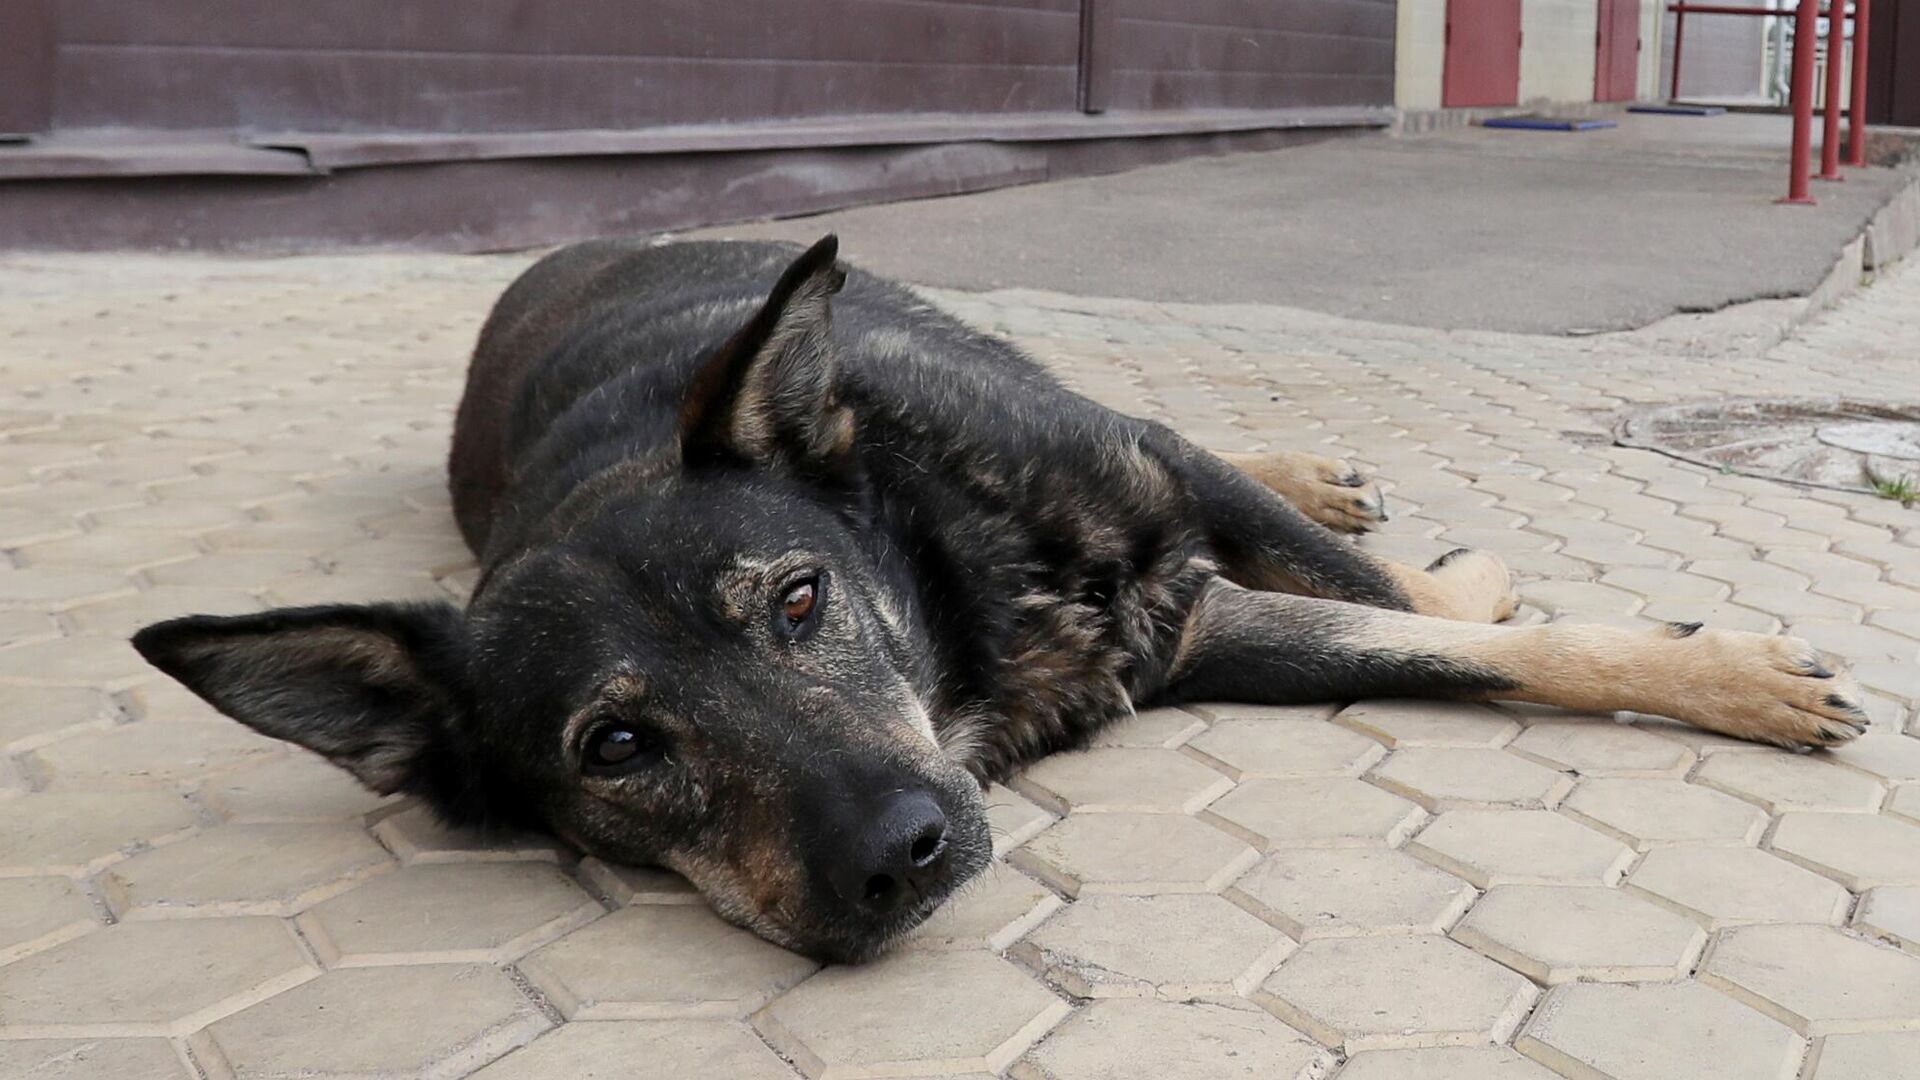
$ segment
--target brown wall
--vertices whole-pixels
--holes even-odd
[[[1250,108],[1392,103],[1396,4],[1389,0],[1108,0],[1115,5],[1109,107],[1116,109]]]

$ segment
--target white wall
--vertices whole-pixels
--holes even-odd
[[[1441,107],[1446,8],[1446,0],[1399,0],[1397,16],[1396,67],[1396,103],[1401,109],[1418,110],[1437,109]]]
[[[1519,98],[1522,102],[1549,101],[1592,101],[1595,87],[1595,48],[1598,14],[1597,0],[1525,0],[1523,7]]]

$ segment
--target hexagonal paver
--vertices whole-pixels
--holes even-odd
[[[993,835],[995,856],[1000,858],[1039,834],[1058,820],[1058,816],[1034,803],[1002,784],[994,784],[984,793],[988,823]]]
[[[1445,1047],[1369,1051],[1353,1056],[1339,1075],[1339,1080],[1557,1080],[1557,1075],[1507,1047]]]
[[[1567,1076],[1604,1077],[1613,1080],[1665,1080],[1680,1076],[1702,1080],[1742,1080],[1791,1077],[1804,1050],[1804,1042],[1784,1026],[1692,981],[1637,986],[1585,984],[1558,986],[1549,993],[1515,1043],[1520,1050]]]
[[[1201,1076],[1223,1080],[1315,1080],[1324,1075],[1331,1055],[1270,1015],[1244,1002],[1225,1001],[1184,1003],[1123,999],[1096,1001],[1065,1022],[1010,1072],[1018,1080],[1104,1080],[1126,1076],[1149,1077]]]
[[[7,704],[0,712],[0,752],[23,752],[79,731],[105,728],[115,723],[119,716],[118,709],[107,695],[96,690],[79,687],[36,687],[14,686],[5,689]]]
[[[1206,729],[1206,722],[1194,714],[1177,708],[1158,708],[1143,711],[1112,723],[1101,729],[1086,745],[1090,748],[1113,747],[1142,748],[1175,748]]]
[[[317,974],[287,925],[277,919],[255,917],[120,923],[0,967],[0,1000],[8,1003],[0,1018],[0,1037],[181,1036],[218,1017],[302,983]]]
[[[1638,728],[1605,717],[1595,716],[1582,719],[1554,720],[1532,723],[1506,749],[1547,765],[1589,776],[1676,776],[1686,773],[1695,757],[1683,747]]]
[[[1756,806],[1724,793],[1670,778],[1598,778],[1583,781],[1562,803],[1559,812],[1617,838],[1638,850],[1683,843],[1748,845],[1758,841],[1770,819]]]
[[[1711,755],[1700,767],[1695,782],[1745,798],[1775,814],[1793,810],[1872,811],[1878,808],[1886,793],[1884,786],[1873,778],[1810,755],[1757,751],[1749,753]]]
[[[80,790],[125,787],[163,787],[280,755],[285,744],[265,738],[236,723],[218,718],[203,720],[145,720],[91,732],[41,748],[32,757],[47,790]]]
[[[1416,802],[1430,811],[1482,806],[1537,808],[1555,805],[1573,785],[1571,777],[1503,750],[1479,748],[1416,747],[1397,750],[1372,772],[1369,779],[1377,785]]]
[[[1058,754],[1034,763],[1012,782],[1013,788],[1053,812],[1143,812],[1192,813],[1234,786],[1229,778],[1176,751],[1160,749],[1106,748]]]
[[[1862,899],[1855,921],[1865,932],[1905,948],[1910,952],[1920,953],[1920,887],[1887,886],[1869,890]]]
[[[539,862],[420,864],[379,876],[302,914],[298,923],[328,967],[450,962],[505,963],[604,914],[604,909],[556,868]]]
[[[0,964],[72,939],[98,926],[91,904],[75,882],[65,878],[33,877],[29,878],[0,878]]]
[[[1102,893],[1152,894],[1170,892],[1217,892],[1259,860],[1255,848],[1196,819],[1180,815],[1142,814],[1081,814],[1066,819],[1008,855],[1008,861],[1069,897]]]
[[[1204,815],[1262,849],[1312,847],[1395,846],[1428,817],[1417,804],[1360,780],[1306,778],[1281,780],[1266,779],[1246,781],[1211,805]]]
[[[1107,895],[1082,898],[1030,933],[1010,953],[1076,998],[1159,996],[1173,1001],[1204,996],[1244,996],[1294,948],[1293,942],[1273,927],[1217,895],[1174,894],[1149,897]]]
[[[897,947],[942,949],[983,948],[1001,952],[1064,905],[1053,891],[1003,863],[994,863],[981,875],[966,885],[960,895],[948,900]]]
[[[709,1077],[736,1080],[794,1080],[796,1074],[744,1024],[736,1022],[685,1020],[677,1021],[576,1022],[563,1025],[471,1075],[473,1080],[615,1080],[630,1070],[633,1062],[644,1062],[649,1074],[664,1077]]]
[[[1711,930],[1753,923],[1838,923],[1851,901],[1845,891],[1827,879],[1761,851],[1749,848],[1676,846],[1652,850],[1628,878],[1627,887],[1653,901],[1692,918]]]
[[[776,1000],[753,1019],[769,1043],[815,1080],[862,1076],[925,1075],[937,1072],[1000,1072],[1070,1013],[1070,1007],[1005,960],[984,951],[937,952],[906,951],[861,967],[832,967]]]
[[[1920,780],[1920,738],[1894,730],[1876,728],[1854,742],[1826,751],[1833,760],[1891,781]]]
[[[348,773],[303,750],[210,778],[199,788],[202,799],[229,820],[240,823],[270,823],[356,821],[393,800],[369,791]]]
[[[608,863],[593,856],[582,860],[579,867],[582,879],[600,895],[615,905],[654,903],[702,904],[706,902],[689,882],[678,874],[663,868],[633,866]]]
[[[439,965],[337,970],[213,1024],[195,1042],[197,1052],[220,1060],[234,1080],[289,1080],[324,1077],[459,1075],[544,1031],[552,1024],[499,970],[483,965]]]
[[[1617,841],[1548,810],[1455,810],[1442,814],[1417,837],[1408,842],[1406,849],[1483,889],[1502,884],[1613,884],[1631,861],[1633,852]]]
[[[1520,727],[1511,717],[1488,706],[1439,702],[1402,700],[1364,701],[1341,711],[1334,721],[1376,739],[1393,748],[1424,746],[1496,747],[1503,745],[1519,733]]]
[[[1886,815],[1808,813],[1783,814],[1770,842],[1771,849],[1781,856],[1835,880],[1856,892],[1879,885],[1920,885],[1920,827]]]
[[[1386,849],[1279,850],[1262,861],[1231,887],[1227,896],[1302,942],[1322,937],[1409,932],[1439,932],[1451,925],[1475,898],[1475,890],[1464,881],[1396,850]]]
[[[392,865],[391,857],[360,828],[351,824],[300,824],[292,825],[230,825],[212,829],[186,840],[134,856],[108,870],[101,881],[110,905],[125,918],[148,918],[182,915],[293,914],[352,887],[357,882]]]
[[[1667,980],[1685,977],[1707,940],[1705,932],[1689,920],[1612,888],[1508,885],[1493,888],[1482,897],[1452,931],[1453,938],[1547,986],[1576,980],[1614,982]]]
[[[1907,1080],[1912,1075],[1913,1063],[1920,1058],[1920,1031],[1905,1031],[1831,1035],[1822,1040],[1814,1058],[1808,1080]]]
[[[69,1039],[0,1041],[0,1075],[36,1080],[192,1080],[193,1076],[171,1044],[160,1038],[92,1039],[76,1040]]]
[[[438,821],[431,810],[424,806],[417,806],[381,820],[374,833],[406,863],[499,860],[559,861],[565,855],[559,844],[548,836],[533,833],[449,828]]]
[[[813,972],[818,964],[725,923],[704,905],[644,904],[625,907],[538,950],[521,962],[521,969],[568,1019],[651,1019],[697,1017],[732,1018],[747,1014]]]
[[[1505,1041],[1525,1014],[1538,992],[1526,979],[1442,937],[1427,935],[1387,936],[1320,939],[1305,944],[1272,975],[1253,996],[1262,1006],[1319,1042],[1353,1054],[1367,1049],[1474,1044]]]
[[[1791,622],[1788,629],[1794,636],[1802,638],[1818,649],[1835,653],[1850,660],[1872,661],[1881,660],[1911,663],[1920,657],[1920,642],[1877,626],[1821,619],[1799,619]]]
[[[1808,1036],[1920,1027],[1920,959],[1888,946],[1869,943],[1824,926],[1776,925],[1742,927],[1727,931],[1716,941],[1700,971],[1701,979]]]
[[[1889,798],[1884,808],[1887,813],[1904,818],[1920,825],[1920,782],[1900,785]]]
[[[188,834],[199,822],[191,803],[178,794],[157,792],[89,793],[58,793],[44,792],[0,802],[0,867],[18,873],[83,874],[115,859],[121,851],[138,844],[167,842]]]
[[[1189,753],[1194,753],[1234,779],[1358,776],[1387,752],[1380,743],[1346,728],[1318,720],[1284,720],[1240,719],[1221,721],[1188,742]]]

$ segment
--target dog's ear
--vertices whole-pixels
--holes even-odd
[[[837,364],[830,341],[830,298],[844,285],[845,271],[836,262],[837,238],[829,234],[802,254],[783,272],[764,305],[699,368],[690,383],[678,417],[683,459],[691,466],[719,463],[789,465],[810,472],[850,452],[854,434],[851,412],[838,402],[836,391]]]
[[[468,697],[466,653],[468,639],[462,615],[448,604],[303,607],[235,617],[191,616],[149,626],[136,633],[132,643],[144,658],[225,714],[262,733],[312,749],[348,771],[374,792],[422,794],[449,818],[470,817],[459,804],[475,780],[463,742],[452,733]]]

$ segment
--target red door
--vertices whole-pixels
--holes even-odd
[[[1513,105],[1518,102],[1522,0],[1448,0],[1443,77],[1443,106],[1452,107]]]
[[[1637,95],[1640,15],[1639,0],[1599,0],[1597,43],[1595,101],[1621,101],[1634,99]]]

